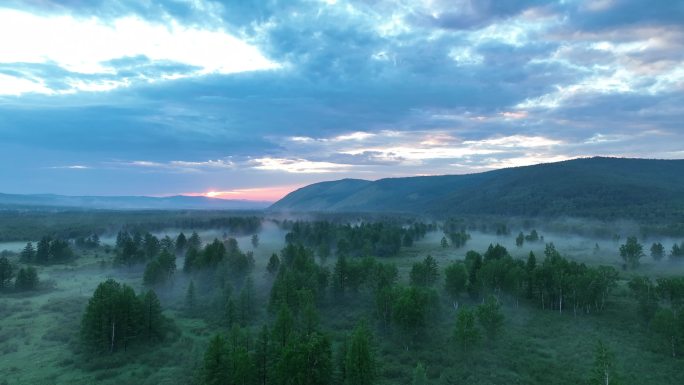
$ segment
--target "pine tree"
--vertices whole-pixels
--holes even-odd
[[[456,326],[454,334],[454,338],[459,344],[464,352],[468,352],[480,339],[480,335],[475,322],[475,313],[471,310],[464,307],[460,307],[457,313]]]
[[[614,354],[599,340],[596,348],[594,365],[589,380],[589,385],[615,385],[619,384],[615,369]]]
[[[35,258],[36,263],[44,263],[42,264],[48,263],[50,250],[50,243],[51,239],[48,237],[44,237],[38,242],[36,251]]]
[[[33,262],[36,256],[36,251],[31,242],[28,242],[22,251],[20,255],[20,259],[25,263],[29,263]]]
[[[342,342],[339,344],[335,353],[335,364],[338,370],[335,376],[335,384],[340,385],[345,385],[347,376],[347,355],[349,348],[349,338],[344,338]]]
[[[190,238],[188,239],[187,244],[187,248],[190,249],[195,249],[199,250],[201,248],[202,244],[202,243],[201,239],[197,233],[193,231],[193,232]]]
[[[188,240],[183,232],[181,232],[177,237],[175,242],[176,250],[177,253],[181,253],[185,251],[187,247]]]
[[[186,311],[190,313],[195,309],[196,305],[196,295],[195,290],[194,281],[191,280],[187,289],[185,299],[185,307]]]
[[[448,248],[449,246],[448,240],[447,240],[446,236],[443,236],[441,239],[440,244],[442,248]]]
[[[231,383],[230,380],[228,370],[229,366],[228,363],[227,350],[225,342],[221,335],[216,334],[211,340],[207,351],[205,352],[202,376],[204,385],[222,385]]]
[[[157,260],[153,260],[148,263],[145,268],[143,276],[143,281],[144,285],[149,287],[161,285],[165,282],[165,277],[161,266]]]
[[[460,263],[453,263],[448,266],[444,269],[445,279],[445,289],[453,301],[456,301],[460,294],[465,291],[467,284],[467,272],[464,265]]]
[[[119,320],[118,337],[121,341],[122,347],[126,352],[130,342],[138,339],[141,330],[143,315],[143,308],[133,289],[127,285],[123,285],[119,294],[118,307],[117,311]]]
[[[225,312],[226,316],[226,322],[227,326],[231,327],[236,323],[238,322],[238,310],[234,300],[231,298],[229,298],[227,303]]]
[[[504,316],[500,309],[500,305],[494,296],[489,295],[484,303],[478,306],[476,311],[478,320],[480,324],[483,328],[487,336],[490,340],[495,339],[503,325],[504,320]]]
[[[657,261],[661,260],[664,256],[665,252],[664,246],[659,242],[655,243],[653,243],[650,250],[652,258]]]
[[[229,356],[230,363],[232,370],[231,383],[238,385],[248,385],[253,384],[256,377],[256,369],[253,361],[247,350],[244,346],[238,346]]]
[[[23,291],[34,290],[38,288],[39,280],[36,269],[31,266],[19,269],[15,282],[15,289],[19,291]]]
[[[119,346],[122,324],[119,313],[121,302],[121,296],[122,288],[120,284],[111,279],[99,284],[92,297],[89,301],[82,319],[81,334],[82,340],[86,347],[92,350],[102,352],[113,352],[117,350]]]
[[[254,355],[255,368],[257,383],[261,385],[266,385],[269,381],[271,374],[271,367],[272,347],[270,337],[270,333],[268,327],[264,324],[257,338],[255,346]]]
[[[412,385],[427,385],[427,381],[426,370],[423,364],[419,362],[416,366],[413,373],[413,378]]]
[[[371,346],[371,336],[365,322],[361,322],[354,330],[346,353],[345,368],[345,385],[371,385],[375,382],[376,376],[375,358]]]
[[[294,320],[292,314],[286,304],[282,304],[278,313],[273,329],[273,340],[277,347],[281,349],[285,347],[288,342],[294,331]]]
[[[430,254],[421,262],[414,264],[410,273],[410,280],[413,285],[424,286],[431,286],[437,281],[439,274],[438,266],[436,261]]]
[[[165,323],[166,321],[162,314],[161,305],[156,293],[152,290],[148,290],[142,298],[142,323],[143,329],[142,333],[147,341],[151,342],[163,340],[164,336]]]
[[[318,327],[320,323],[320,318],[312,299],[305,303],[303,311],[301,316],[302,322],[303,332],[308,335],[313,333],[318,330]]]
[[[251,238],[251,243],[254,249],[258,248],[260,241],[258,234],[254,234]]]
[[[684,340],[684,330],[680,330],[680,325],[684,325],[684,320],[681,320],[683,317],[681,312],[677,313],[669,309],[660,308],[656,311],[651,322],[653,330],[662,336],[671,355],[674,359],[678,356],[679,346]]]
[[[254,317],[255,311],[255,294],[254,282],[251,276],[246,279],[240,294],[239,300],[240,316],[241,324],[245,325]]]
[[[275,275],[278,271],[280,266],[280,261],[277,254],[273,253],[270,258],[267,266],[267,270],[271,275]]]
[[[344,254],[339,254],[335,265],[333,271],[332,284],[333,288],[333,292],[336,297],[340,298],[344,297],[347,288],[349,277],[348,278],[349,270],[346,255]]]
[[[0,257],[0,291],[9,288],[11,284],[11,281],[14,275],[13,267],[8,258],[4,257]]]
[[[157,259],[163,273],[164,277],[164,281],[166,282],[171,280],[176,271],[176,258],[174,254],[169,250],[163,249],[159,255]]]
[[[161,249],[164,251],[171,253],[175,253],[175,243],[167,234],[160,242]]]
[[[524,243],[525,239],[525,237],[523,233],[521,231],[516,238],[515,242],[517,247],[522,247]]]
[[[291,339],[283,349],[276,368],[276,375],[277,383],[284,385],[329,385],[332,377],[332,357],[330,340],[325,336],[318,333],[313,334],[297,339]]]

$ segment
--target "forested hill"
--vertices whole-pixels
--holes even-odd
[[[656,160],[595,157],[521,167],[503,169],[475,174],[392,178],[370,181],[348,179],[314,184],[293,192],[271,206],[273,211],[329,211],[419,213],[438,215],[481,214],[531,216],[569,216],[603,218],[607,219],[624,218],[655,219],[684,217],[684,160]]]

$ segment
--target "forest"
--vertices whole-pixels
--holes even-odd
[[[436,221],[401,216],[390,218],[328,217],[309,218],[204,214],[167,213],[144,216],[112,212],[112,224],[73,231],[85,213],[65,215],[50,229],[37,212],[22,219],[18,234],[26,234],[25,241],[0,243],[0,375],[2,384],[54,383],[85,384],[364,384],[680,384],[684,379],[681,369],[684,344],[684,241],[664,235],[624,234],[619,226],[592,236],[559,231],[559,226],[545,226],[538,222],[500,219],[486,223],[459,217]]]

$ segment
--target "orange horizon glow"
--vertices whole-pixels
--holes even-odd
[[[214,189],[204,192],[194,192],[184,193],[181,195],[192,196],[201,196],[218,199],[233,199],[257,201],[277,201],[289,193],[303,186],[301,185],[294,185],[292,186],[279,186],[255,188],[249,188],[226,190]]]

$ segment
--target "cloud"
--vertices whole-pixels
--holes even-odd
[[[173,161],[163,162],[140,160],[125,162],[127,161],[112,162],[108,164],[109,166],[120,167],[129,167],[158,170],[183,173],[188,172],[202,172],[232,169],[236,167],[235,163],[229,159],[216,159],[218,160],[194,161],[172,160]]]
[[[312,161],[304,159],[291,159],[266,157],[255,159],[251,162],[253,168],[258,170],[273,171],[283,171],[289,173],[330,173],[342,170],[348,169],[352,166],[350,165],[328,162]]]
[[[65,166],[53,166],[49,168],[56,169],[63,169],[82,170],[88,169],[92,168],[90,166],[80,165],[69,165]]]
[[[210,74],[230,74],[248,71],[269,70],[280,68],[279,64],[268,59],[255,47],[221,29],[210,29],[185,25],[173,18],[163,23],[144,19],[134,15],[105,20],[94,17],[83,18],[70,15],[40,15],[18,10],[0,8],[0,35],[14,37],[0,40],[0,63],[45,64],[50,63],[72,74],[65,82],[71,86],[66,90],[52,90],[42,86],[29,86],[28,81],[21,84],[16,81],[5,94],[18,94],[26,92],[38,92],[48,94],[79,91],[106,91],[129,84],[132,79],[140,81],[155,81]],[[124,68],[116,66],[124,59],[142,57],[144,62],[177,64],[177,71],[159,74],[141,71],[131,62]],[[93,81],[78,75],[119,75],[117,79]]]
[[[3,36],[18,36],[0,41],[0,160],[18,167],[0,169],[0,177],[19,181],[8,188],[26,191],[96,189],[95,184],[71,170],[50,168],[55,165],[86,165],[98,171],[93,177],[104,190],[164,194],[170,191],[218,191],[309,183],[325,179],[356,177],[375,179],[388,176],[466,172],[593,155],[681,157],[680,143],[684,141],[684,25],[679,2],[607,1],[537,1],[363,0],[262,2],[254,1],[94,1],[46,0],[29,2],[9,0],[0,13],[28,23],[2,24]],[[244,55],[231,55],[236,47],[244,47]],[[250,57],[265,65],[251,67]]]
[[[42,80],[34,80],[13,76],[0,73],[0,95],[12,95],[17,96],[28,92],[37,93],[50,94],[54,92],[46,86]]]

